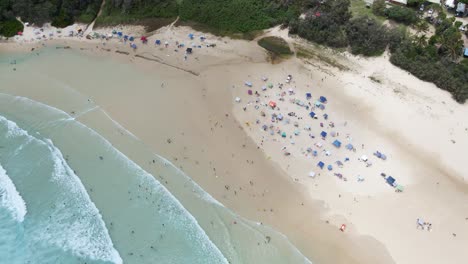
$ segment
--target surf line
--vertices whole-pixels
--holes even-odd
[[[165,62],[158,59],[155,59],[144,56],[144,55],[137,54],[133,56],[151,61],[154,61],[165,65],[176,69],[181,70],[185,72],[189,73],[196,76],[199,76],[200,74],[194,71],[189,70],[173,65],[170,64]]]

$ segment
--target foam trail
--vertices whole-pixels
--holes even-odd
[[[0,164],[0,207],[5,207],[18,222],[23,222],[25,216],[27,212],[26,204],[20,194],[2,166]]]
[[[26,131],[20,128],[16,123],[9,120],[0,115],[0,122],[7,126],[8,130],[6,136],[8,138],[26,137],[28,141],[30,141],[47,148],[51,156],[53,164],[53,170],[52,181],[64,190],[58,193],[64,193],[66,197],[57,196],[60,200],[55,203],[56,210],[52,213],[57,220],[56,224],[51,225],[47,222],[41,225],[42,229],[34,230],[38,232],[32,238],[32,243],[42,243],[46,242],[72,252],[77,256],[98,260],[107,261],[116,264],[122,264],[123,262],[119,254],[115,249],[108,233],[101,215],[89,196],[80,180],[68,165],[59,149],[55,147],[52,141],[48,139],[41,140],[32,136]],[[22,221],[26,212],[26,207],[24,202],[19,195],[4,196],[8,198],[15,207],[10,206],[6,208],[16,208],[18,219]],[[6,186],[8,193],[18,193],[13,184],[2,168],[0,171],[0,194],[2,194],[2,187]],[[71,204],[78,208],[79,221],[68,221],[73,215],[63,213],[70,210],[69,205],[64,205],[65,198]],[[0,204],[5,200],[3,194],[0,200]],[[24,211],[21,205],[21,200],[24,206]]]

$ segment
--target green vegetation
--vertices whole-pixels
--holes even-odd
[[[238,32],[245,33],[257,30],[261,30],[279,24],[287,23],[294,18],[297,18],[300,12],[299,1],[263,0],[185,0],[181,1],[173,0],[156,0],[138,1],[134,0],[122,1],[115,0],[106,2],[104,11],[98,19],[98,25],[104,25],[134,22],[144,18],[176,18],[178,15],[182,23],[194,23],[205,26],[205,29],[221,34],[233,33]]]
[[[327,1],[322,4],[316,0],[311,0],[315,5],[306,15],[305,19],[298,21],[292,21],[290,24],[290,33],[295,33],[304,38],[315,42],[319,44],[322,44],[333,47],[347,47],[347,42],[345,32],[345,24],[349,21],[351,14],[349,10],[350,2],[349,0],[339,0]]]
[[[23,31],[23,26],[18,20],[14,19],[8,19],[10,20],[0,21],[0,35],[7,37],[11,37],[16,35],[18,31]]]
[[[293,53],[290,48],[288,44],[284,39],[277,37],[265,37],[258,40],[258,44],[262,47],[268,51],[273,59],[280,57],[286,57],[292,55]]]
[[[383,4],[383,9],[385,9],[385,0],[379,0],[375,0],[370,9],[364,0],[350,0],[350,12],[352,13],[352,17],[363,17],[368,16],[366,17],[372,18],[381,22],[385,20],[383,12],[382,14],[375,14],[373,10],[374,6],[376,6],[376,2],[380,2],[381,1]]]
[[[388,18],[400,23],[407,24],[405,25],[410,25],[415,23],[419,21],[419,18],[416,12],[412,9],[407,7],[401,6],[393,6],[385,10],[385,14]]]
[[[347,24],[346,29],[346,33],[349,45],[350,45],[352,54],[361,54],[367,56],[372,56],[381,55],[385,50],[388,44],[388,37],[387,28],[380,23],[374,19],[366,17],[359,17],[354,19],[353,19]]]
[[[463,63],[458,63],[461,55],[463,44],[459,30],[454,25],[452,19],[448,19],[443,14],[439,18],[443,21],[436,28],[436,34],[428,40],[426,36],[422,35],[411,37],[406,35],[400,37],[401,41],[389,44],[392,52],[390,60],[392,63],[408,71],[419,78],[426,81],[432,82],[442,89],[446,90],[451,93],[454,99],[461,103],[465,102],[468,98],[468,65]]]
[[[33,23],[40,26],[47,22],[52,22],[53,25],[60,27],[64,27],[69,25],[76,21],[88,23],[92,21],[97,14],[99,10],[102,0],[29,0],[0,0],[0,24],[7,24],[9,28],[13,26],[13,21],[19,16],[23,21]]]

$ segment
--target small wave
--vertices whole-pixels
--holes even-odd
[[[89,196],[80,180],[68,165],[59,149],[55,147],[52,141],[48,139],[41,140],[30,135],[27,131],[20,128],[16,123],[0,115],[0,122],[8,127],[6,138],[22,137],[25,136],[28,140],[42,146],[46,146],[51,156],[53,167],[52,182],[56,183],[62,190],[57,195],[63,193],[64,197],[56,196],[60,198],[68,200],[68,205],[65,205],[64,200],[58,200],[55,205],[54,218],[59,220],[53,224],[47,223],[43,223],[41,228],[32,239],[38,242],[46,242],[68,251],[70,251],[77,256],[98,260],[107,261],[117,264],[123,263],[119,253],[115,249],[111,240],[104,222],[101,215]],[[23,221],[26,213],[26,207],[24,202],[11,181],[2,167],[0,168],[0,205],[6,204],[6,207],[13,211],[19,220]],[[72,218],[77,218],[76,214],[80,215],[79,220],[69,221]],[[70,209],[70,205],[78,207],[74,209]],[[70,210],[76,211],[76,212],[68,214]]]
[[[20,194],[2,166],[0,164],[0,207],[6,208],[18,222],[23,222],[25,216],[27,212],[26,204]]]

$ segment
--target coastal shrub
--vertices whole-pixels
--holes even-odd
[[[393,6],[393,7],[386,9],[385,14],[388,18],[393,20],[404,24],[409,25],[416,23],[419,19],[418,15],[417,14],[413,9],[401,6]]]
[[[223,30],[234,32],[246,32],[268,28],[278,24],[286,23],[293,18],[299,16],[299,10],[285,1],[253,0],[184,0],[181,4],[179,10],[180,19],[198,22]]]
[[[416,44],[407,39],[392,54],[390,58],[390,62],[399,67],[410,72],[411,73],[422,80],[435,83],[440,88],[450,92],[455,100],[460,103],[464,103],[468,98],[468,67],[462,63],[458,64],[451,61],[444,57],[438,57],[434,52],[434,46],[429,46],[425,48],[421,48]]]
[[[360,17],[351,20],[346,27],[346,33],[349,45],[350,45],[352,54],[361,54],[367,56],[374,56],[381,55],[385,50],[388,44],[388,37],[387,28],[374,19],[367,17]]]
[[[378,16],[384,16],[385,14],[386,5],[385,0],[375,0],[372,5],[372,10],[373,14],[377,15]]]
[[[332,1],[327,1],[322,4],[320,1],[315,1],[315,6],[307,13],[305,18],[299,21],[297,28],[298,35],[304,38],[315,42],[333,47],[343,47],[347,46],[347,42],[345,32],[345,24],[349,21],[351,14],[349,10],[350,2],[349,0],[336,0]]]
[[[0,22],[16,17],[21,17],[22,21],[33,23],[40,26],[47,22],[51,22],[61,27],[69,25],[75,20],[86,19],[82,22],[91,22],[97,14],[99,10],[102,0],[43,0],[39,1],[33,0],[16,0],[12,1],[4,0],[0,0],[0,10],[1,8]]]
[[[23,31],[23,26],[18,20],[14,19],[8,19],[10,20],[0,21],[0,35],[6,37],[11,37],[16,35],[18,31]]]
[[[258,44],[265,49],[271,53],[275,56],[287,56],[293,54],[288,44],[284,39],[277,37],[265,37],[258,40]]]

